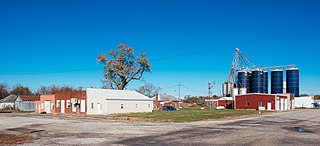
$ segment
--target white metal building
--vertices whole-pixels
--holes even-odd
[[[87,115],[104,114],[125,113],[149,112],[153,112],[153,99],[143,95],[135,91],[124,90],[102,89],[98,89],[88,88],[87,91]]]
[[[314,104],[314,100],[312,96],[307,96],[305,97],[295,97],[294,100],[294,104],[295,108],[312,108],[314,107],[313,102]]]

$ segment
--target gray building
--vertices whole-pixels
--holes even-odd
[[[10,95],[1,100],[0,101],[0,109],[16,110],[27,111],[34,111],[35,109],[35,101],[40,100],[40,97],[38,96],[30,95],[32,96],[20,95],[22,96],[17,96],[13,94]]]

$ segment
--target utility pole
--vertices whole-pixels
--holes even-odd
[[[212,98],[210,98],[211,96],[211,89],[214,87],[210,84],[215,84],[215,81],[211,83],[209,80],[208,85],[208,92],[209,98],[208,96],[209,100],[209,104],[210,112],[212,111],[213,103],[213,95]]]
[[[209,108],[211,113],[211,107],[212,103],[210,102],[212,102],[210,98],[211,94],[210,96],[211,92],[211,83],[209,80],[208,85],[208,92],[209,104]]]
[[[179,80],[178,87],[178,109],[180,109],[180,87],[181,85]]]

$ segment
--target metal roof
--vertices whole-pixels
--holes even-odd
[[[233,97],[222,97],[217,100],[233,100]]]
[[[18,96],[17,96],[13,94],[10,95],[0,100],[0,103],[14,103],[16,99]]]

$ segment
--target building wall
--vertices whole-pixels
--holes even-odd
[[[314,101],[312,96],[308,96],[306,97],[295,97],[294,100],[294,104],[295,108],[313,108],[313,105]]]
[[[10,109],[14,109],[14,103],[0,103],[0,109],[8,109],[6,108]]]
[[[265,107],[267,110],[267,103],[270,102],[271,104],[271,109],[273,110],[275,109],[276,99],[276,95],[266,94],[247,94],[245,95],[239,95],[234,98],[236,98],[235,101],[236,109],[258,109],[259,105],[258,106],[259,102],[261,102],[263,107]],[[247,106],[247,101],[250,104],[248,105]]]
[[[91,115],[100,114],[105,114],[122,113],[143,112],[152,112],[153,110],[153,100],[144,100],[134,99],[134,97],[130,97],[132,98],[131,100],[125,99],[121,99],[116,100],[112,99],[107,99],[106,95],[99,92],[91,92],[88,89],[87,94],[87,114]]]
[[[23,101],[21,97],[18,97],[15,102],[14,104],[15,108],[15,110],[28,111],[34,111],[35,109],[35,101]]]
[[[106,100],[105,102],[106,108],[105,106],[106,112],[104,109],[104,113],[108,114],[121,113],[130,113],[147,112],[152,112],[153,110],[153,101],[141,101],[135,100],[129,101],[131,100]]]
[[[218,106],[223,106],[228,109],[232,109],[232,107],[233,101],[231,100],[218,100]]]
[[[35,104],[35,112],[39,113],[44,112],[45,112],[45,101],[50,101],[50,113],[55,113],[56,106],[55,105],[55,95],[53,94],[49,94],[51,95],[40,95],[40,101],[36,101]]]
[[[81,114],[86,114],[87,108],[87,98],[86,91],[73,91],[71,92],[60,92],[56,93],[55,102],[56,105],[60,105],[61,106],[56,106],[55,111],[57,113],[76,114],[78,110],[80,113]],[[79,104],[78,109],[77,106],[75,104]],[[63,104],[64,106],[64,113],[63,110]]]

